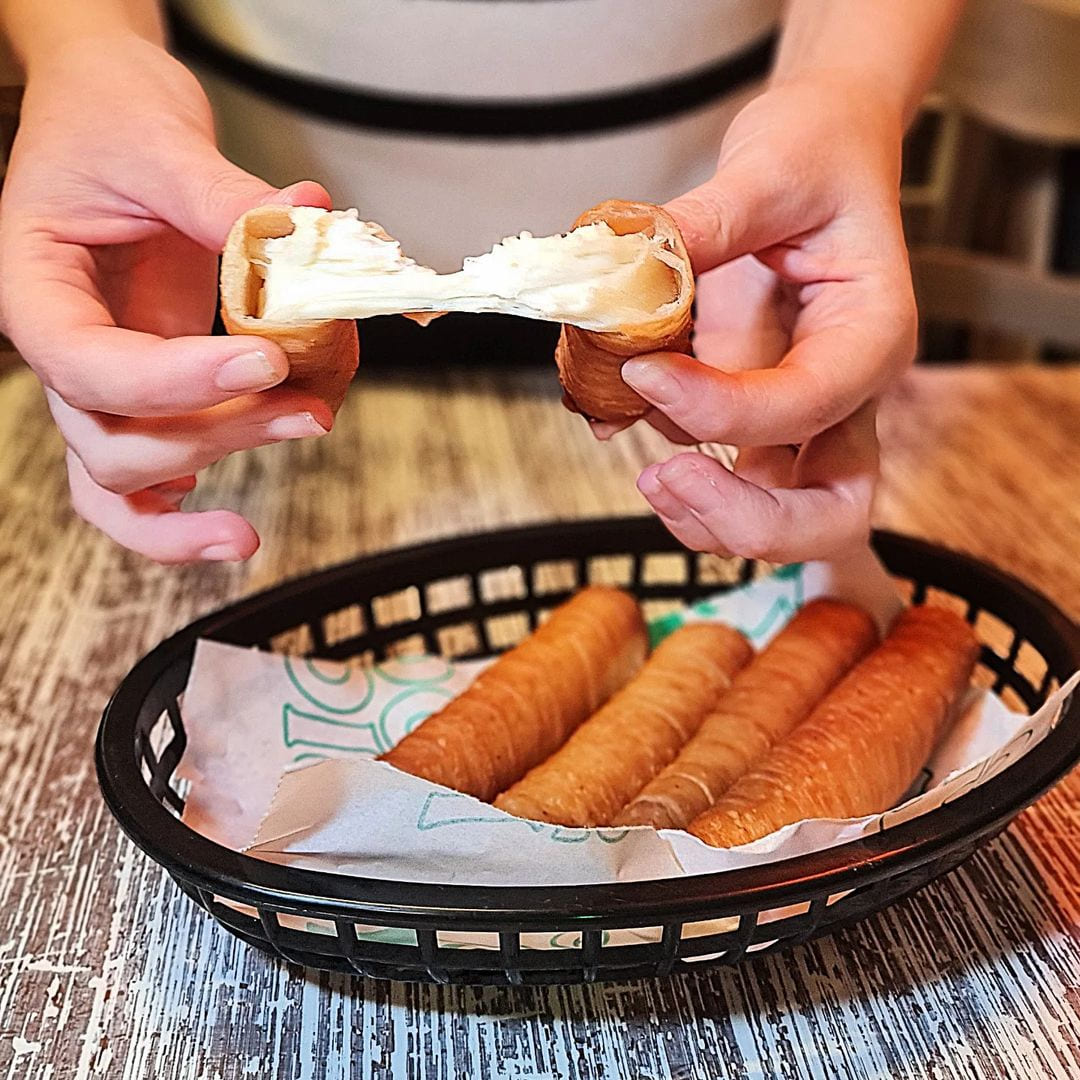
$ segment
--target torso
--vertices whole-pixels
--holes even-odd
[[[522,228],[542,234],[562,230],[586,207],[610,196],[663,202],[709,177],[726,125],[764,76],[779,0],[677,0],[631,5],[622,0],[365,0],[344,18],[334,0],[183,0],[177,38],[181,53],[204,80],[219,115],[223,150],[239,164],[278,184],[309,176],[328,185],[338,206],[354,205],[401,240],[407,253],[444,271]]]

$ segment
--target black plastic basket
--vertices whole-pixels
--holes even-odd
[[[625,583],[653,614],[751,579],[759,569],[745,560],[721,560],[685,551],[655,519],[636,517],[546,525],[458,538],[363,558],[277,587],[197,621],[156,648],[130,671],[105,710],[96,747],[99,779],[108,805],[131,840],[169,871],[183,891],[242,939],[297,964],[376,977],[449,983],[510,985],[624,980],[737,962],[749,952],[778,950],[866,917],[958,865],[1080,760],[1080,694],[1067,704],[1059,724],[1038,746],[986,784],[914,820],[843,846],[765,866],[678,879],[571,887],[503,887],[427,884],[351,877],[274,865],[219,846],[181,824],[183,801],[172,776],[186,745],[177,699],[184,688],[198,637],[268,648],[285,642],[319,657],[337,659],[369,653],[377,658],[418,648],[437,652],[450,631],[466,630],[474,655],[496,650],[491,629],[508,616],[520,618],[522,632],[575,588],[592,580]],[[1033,711],[1080,663],[1080,630],[1043,598],[1008,575],[960,555],[894,534],[878,533],[874,545],[895,578],[910,584],[912,601],[951,604],[966,612],[984,644],[979,670],[981,681]],[[449,610],[429,600],[447,579],[457,579],[468,599]],[[449,948],[439,933],[482,932],[490,948]],[[654,940],[639,944],[610,944],[607,931],[647,927]],[[522,933],[561,935],[561,948],[523,948]],[[370,939],[370,927],[413,930],[406,942]],[[409,616],[387,612],[386,600],[405,597]],[[519,587],[491,590],[490,581],[510,573]],[[723,932],[703,934],[692,925],[719,919]],[[342,624],[355,631],[339,641]]]

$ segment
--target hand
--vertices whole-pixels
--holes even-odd
[[[31,68],[19,129],[0,205],[0,312],[6,332],[45,385],[48,403],[68,448],[67,461],[73,504],[81,516],[122,544],[161,562],[246,559],[258,548],[258,535],[241,516],[226,510],[184,514],[180,507],[199,470],[229,453],[275,441],[325,433],[333,423],[332,411],[318,398],[279,386],[289,369],[280,347],[256,337],[209,337],[216,297],[217,255],[234,220],[253,206],[269,203],[330,206],[325,190],[307,182],[280,191],[229,164],[215,148],[210,108],[194,76],[157,46],[129,33],[74,41]]]
[[[660,353],[627,361],[623,378],[655,407],[645,418],[675,442],[723,442],[740,448],[734,473],[704,455],[687,453],[644,469],[637,486],[673,533],[690,547],[782,562],[828,556],[866,536],[877,469],[874,400],[914,358],[916,317],[898,205],[901,120],[867,88],[821,80],[775,86],[753,101],[736,118],[725,137],[716,174],[709,182],[668,205],[683,232],[699,282],[694,357]],[[596,434],[606,438],[614,429],[602,425]]]

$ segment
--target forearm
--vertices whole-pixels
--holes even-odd
[[[784,28],[772,79],[774,83],[796,82],[810,75],[833,77],[861,85],[867,94],[882,101],[904,127],[912,120],[938,65],[954,25],[962,9],[965,0],[808,0],[787,0]]]
[[[40,58],[53,55],[70,42],[96,36],[119,34],[134,34],[159,44],[164,43],[164,32],[159,3],[155,0],[20,0],[0,0],[0,27],[25,73],[29,71]]]

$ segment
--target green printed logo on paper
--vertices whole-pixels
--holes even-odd
[[[386,750],[390,746],[381,744],[379,731],[375,721],[360,722],[347,720],[337,717],[326,717],[298,709],[290,703],[286,703],[282,710],[282,731],[284,744],[288,747],[298,747],[374,756]],[[294,763],[310,755],[300,753]]]
[[[284,666],[288,679],[296,690],[309,702],[324,711],[342,715],[354,714],[365,708],[374,696],[376,685],[375,679],[370,669],[360,666],[346,668],[340,672],[329,673],[321,667],[319,661],[285,656]]]
[[[285,703],[282,710],[282,738],[285,746],[304,749],[293,757],[293,764],[344,755],[376,756],[388,750],[454,695],[444,685],[453,675],[454,667],[441,656],[400,657],[372,667],[345,667],[316,660],[284,657],[284,669],[291,685],[304,701]]]
[[[418,831],[428,831],[442,827],[466,825],[506,825],[525,826],[537,835],[543,835],[553,842],[563,844],[586,843],[593,834],[607,844],[619,843],[628,833],[629,829],[595,830],[554,826],[512,817],[463,795],[450,792],[432,792],[426,798],[421,807],[416,826]]]
[[[792,593],[790,597],[782,596],[775,599],[767,612],[754,626],[738,626],[749,639],[756,644],[788,621],[804,604],[804,564],[796,563],[777,568],[767,580],[771,582],[783,583],[792,582]]]
[[[405,688],[388,701],[380,711],[378,722],[380,740],[387,750],[407,735],[421,722],[455,696],[451,691],[444,687],[422,683]]]
[[[752,642],[756,643],[789,620],[802,604],[798,601],[794,602],[780,596],[754,626],[742,626],[738,627]]]
[[[538,832],[543,827],[535,823],[511,818],[492,807],[481,804],[463,795],[449,792],[430,792],[421,807],[416,826],[418,831],[429,831],[440,827],[471,824],[524,824]]]

